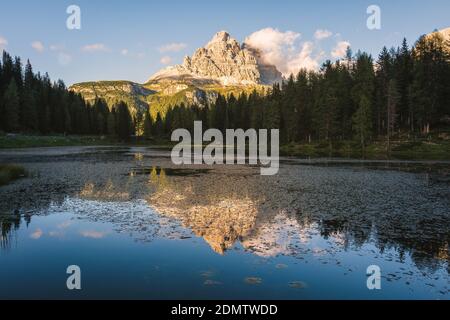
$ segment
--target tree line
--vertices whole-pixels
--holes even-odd
[[[383,48],[376,61],[369,54],[359,51],[354,55],[349,47],[345,58],[335,62],[326,61],[319,71],[301,70],[296,76],[292,75],[282,84],[275,84],[268,95],[259,94],[255,91],[248,95],[242,94],[238,97],[231,95],[225,97],[220,95],[215,103],[205,109],[195,106],[178,105],[171,108],[163,121],[158,114],[153,131],[157,134],[170,134],[173,129],[180,128],[193,129],[193,120],[202,120],[205,127],[217,128],[224,131],[226,128],[261,129],[279,128],[281,143],[320,141],[329,141],[357,139],[363,146],[372,140],[383,137],[388,139],[402,134],[410,137],[430,134],[431,129],[448,128],[450,123],[450,42],[444,40],[440,34],[434,33],[428,36],[422,36],[411,49],[405,38],[399,47],[389,49]]]
[[[450,127],[450,42],[437,33],[426,36],[422,36],[411,49],[405,38],[399,48],[383,48],[376,61],[367,53],[359,51],[354,55],[348,47],[346,57],[333,63],[327,60],[318,71],[301,70],[296,76],[292,75],[281,84],[275,84],[268,93],[253,92],[249,94],[218,96],[216,101],[209,106],[187,105],[183,104],[172,106],[165,115],[158,113],[153,120],[148,109],[131,116],[127,104],[123,102],[108,107],[105,101],[98,99],[92,104],[86,103],[80,95],[67,90],[62,80],[52,83],[47,75],[35,74],[28,60],[23,70],[20,57],[11,58],[5,51],[0,66],[0,131],[12,132],[19,131],[23,132],[112,135],[125,139],[135,134],[147,138],[168,138],[174,129],[181,128],[192,130],[194,121],[201,120],[204,128],[216,128],[224,131],[228,128],[280,129],[281,143],[302,142],[347,140],[356,139],[363,147],[374,139],[405,135],[411,137],[429,134],[431,130]]]
[[[85,102],[81,95],[68,90],[62,80],[52,82],[48,74],[34,73],[29,59],[24,68],[20,57],[12,57],[4,50],[0,64],[0,131],[13,133],[17,132],[47,134],[70,134],[115,135],[125,139],[133,133],[133,121],[127,105],[123,102],[109,108],[103,100],[99,99],[91,104]]]

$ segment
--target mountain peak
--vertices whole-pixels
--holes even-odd
[[[188,78],[198,81],[203,81],[221,84],[222,85],[251,85],[262,84],[269,85],[282,80],[282,75],[274,66],[261,63],[259,57],[254,51],[242,46],[238,41],[231,37],[229,33],[225,31],[220,31],[215,34],[211,40],[205,47],[197,49],[192,57],[186,56],[182,64],[165,68],[151,77],[148,81],[184,81]]]
[[[210,43],[217,42],[227,42],[230,38],[230,34],[226,31],[218,31],[211,40]]]
[[[437,33],[441,34],[444,38],[445,39],[450,39],[450,27],[443,29],[437,31]]]

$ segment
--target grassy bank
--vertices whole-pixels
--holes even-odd
[[[5,185],[12,181],[26,176],[27,174],[26,170],[22,167],[17,165],[11,164],[0,164],[0,186]]]
[[[438,160],[450,160],[450,140],[444,139],[434,138],[430,140],[422,140],[410,141],[406,139],[401,141],[393,141],[391,144],[391,151],[388,155],[386,141],[376,141],[367,146],[363,150],[358,142],[354,141],[336,141],[331,144],[327,142],[307,143],[291,143],[280,147],[280,155],[285,156],[308,157],[339,157],[361,159],[383,159]],[[142,140],[144,139],[132,139],[125,143],[114,138],[103,136],[36,136],[22,135],[6,136],[0,136],[0,149],[9,148],[47,147],[70,146],[91,146],[100,145],[123,146],[146,146],[171,147],[175,143],[162,139]]]
[[[169,146],[172,144],[166,140],[158,139],[147,140],[139,139],[131,139],[127,142],[124,142],[112,137],[104,136],[97,136],[71,135],[67,136],[59,135],[51,136],[29,135],[14,135],[12,136],[0,135],[0,149],[15,148],[49,147],[76,146],[93,146],[104,145],[119,146],[124,145],[128,146],[133,145],[146,145],[165,146]]]
[[[17,135],[13,136],[0,136],[0,148],[18,148],[41,147],[71,146],[103,145],[114,144],[118,142],[104,137],[96,136],[61,136]]]
[[[363,150],[357,142],[349,141],[335,142],[331,144],[327,143],[295,144],[291,144],[285,145],[280,148],[280,154],[285,156],[308,157],[343,157],[348,158],[381,159],[424,160],[450,160],[450,141],[446,140],[433,140],[429,141],[425,140],[423,141],[398,141],[392,142],[390,154],[387,151],[387,143],[384,141],[378,141],[366,146]]]

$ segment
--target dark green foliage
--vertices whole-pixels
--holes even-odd
[[[3,96],[4,116],[4,126],[6,130],[10,131],[14,131],[18,130],[19,126],[19,110],[20,106],[18,93],[16,83],[12,78]]]
[[[117,134],[120,139],[124,141],[127,141],[133,133],[133,122],[127,106],[124,102],[122,102],[117,105]]]
[[[450,47],[438,34],[422,37],[411,50],[405,39],[399,48],[383,49],[375,63],[368,53],[358,52],[354,57],[349,47],[345,59],[334,63],[326,61],[319,72],[300,71],[296,77],[291,76],[281,85],[275,84],[268,95],[262,95],[255,92],[249,95],[243,94],[238,97],[231,95],[226,97],[219,95],[216,102],[205,108],[178,106],[173,106],[164,119],[157,118],[158,128],[154,134],[168,136],[176,128],[192,128],[192,120],[202,120],[204,129],[211,127],[220,130],[242,128],[279,128],[282,143],[322,141],[330,148],[342,141],[353,138],[363,147],[374,139],[388,139],[403,132],[412,135],[429,134],[430,127],[437,128],[448,125],[450,117]]]
[[[146,139],[148,139],[152,137],[152,134],[153,120],[150,113],[150,111],[149,109],[145,112],[144,117],[143,130],[143,134]]]
[[[98,99],[92,105],[86,104],[83,98],[79,95],[69,91],[61,80],[52,83],[48,75],[35,74],[28,60],[25,67],[22,71],[21,59],[17,57],[13,59],[7,52],[3,51],[2,61],[0,61],[0,129],[9,132],[25,132],[47,134],[89,134],[102,135],[106,134],[117,135],[116,114],[109,110],[105,101]],[[133,130],[132,125],[129,130],[130,134]]]
[[[12,181],[26,176],[27,174],[26,170],[21,166],[12,164],[0,164],[0,186],[8,183]]]
[[[372,122],[371,117],[372,119],[371,111],[370,102],[367,96],[362,95],[358,104],[357,110],[353,116],[353,123],[354,129],[356,136],[359,140],[363,149],[372,134]]]
[[[20,58],[13,59],[5,51],[0,65],[0,109],[1,113],[0,130],[9,131],[28,131],[46,134],[53,133],[111,135],[126,141],[133,134],[156,138],[168,138],[174,129],[183,128],[192,131],[194,121],[199,120],[203,122],[203,129],[216,128],[224,132],[229,128],[280,129],[281,144],[308,142],[317,142],[331,149],[343,141],[352,139],[363,147],[373,140],[389,140],[397,135],[405,134],[409,136],[428,135],[431,129],[447,128],[450,118],[450,43],[437,34],[420,37],[411,50],[405,39],[399,48],[383,48],[376,61],[367,53],[359,52],[354,55],[349,47],[345,59],[336,62],[326,61],[318,72],[302,70],[296,75],[292,75],[282,84],[275,84],[269,92],[262,94],[255,91],[249,94],[223,96],[219,94],[215,102],[208,106],[202,107],[195,105],[188,106],[182,103],[172,106],[164,117],[158,112],[153,120],[151,116],[152,106],[144,112],[131,115],[125,102],[119,103],[110,110],[104,100],[97,100],[92,104],[86,104],[80,95],[68,91],[62,81],[52,83],[47,75],[34,74],[28,61],[23,73]]]

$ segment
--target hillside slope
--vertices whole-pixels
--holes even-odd
[[[214,102],[219,94],[228,95],[232,93],[237,96],[243,92],[249,93],[255,90],[261,92],[267,90],[271,84],[282,81],[282,76],[275,66],[265,64],[261,61],[257,50],[245,44],[240,44],[225,31],[217,33],[205,47],[197,49],[192,57],[185,57],[183,64],[165,68],[155,74],[144,84],[140,84],[128,81],[105,81],[80,83],[73,85],[69,89],[82,95],[89,103],[98,98],[104,98],[110,107],[123,100],[129,105],[132,116],[149,108],[153,118],[159,112],[164,116],[169,107],[178,104],[205,106]]]

